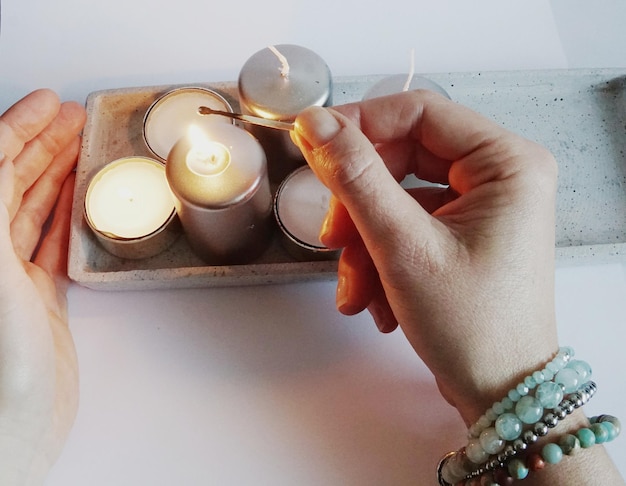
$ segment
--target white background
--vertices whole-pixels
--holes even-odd
[[[47,486],[162,485],[395,485],[434,484],[434,468],[441,454],[462,444],[463,427],[453,410],[439,397],[432,377],[398,332],[380,336],[368,315],[345,318],[334,311],[334,281],[279,286],[119,293],[93,291],[75,286],[70,289],[70,324],[75,336],[81,368],[81,408],[68,445],[49,478]],[[241,0],[234,2],[139,0],[3,0],[0,42],[0,110],[34,88],[46,86],[57,90],[63,98],[83,101],[91,91],[119,87],[236,80],[240,67],[251,54],[269,44],[290,43],[304,45],[322,55],[335,75],[406,73],[410,48],[415,48],[418,72],[613,67],[626,67],[626,0],[402,1],[335,1]],[[626,419],[625,353],[626,277],[624,262],[557,269],[557,309],[562,343],[571,345],[592,364],[599,391],[589,406],[588,414],[608,412]],[[622,472],[626,474],[626,437],[607,446]]]

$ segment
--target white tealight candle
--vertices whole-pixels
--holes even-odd
[[[282,182],[275,196],[274,209],[275,218],[285,237],[283,240],[285,247],[292,256],[302,260],[311,260],[328,259],[337,257],[339,252],[328,248],[320,241],[319,236],[323,223],[329,208],[331,193],[317,178],[311,169],[306,165],[295,170]]]
[[[154,255],[163,250],[173,242],[176,237],[170,226],[175,217],[174,199],[167,183],[164,165],[156,160],[143,157],[127,157],[112,162],[99,171],[90,182],[85,199],[85,215],[89,225],[105,248],[111,253],[124,258],[143,258]]]
[[[216,110],[233,112],[232,108],[226,99],[215,91],[199,87],[186,87],[172,90],[157,99],[150,107],[146,113],[143,125],[144,140],[148,148],[161,160],[166,160],[170,150],[178,140],[187,135],[189,127],[193,125],[209,130],[214,124],[232,124],[234,120],[221,116],[203,116],[198,113],[198,108],[203,105]]]
[[[294,121],[298,113],[309,106],[329,106],[332,101],[332,77],[329,67],[319,55],[309,49],[295,45],[284,44],[263,49],[251,56],[241,68],[238,81],[238,89],[241,108],[243,113],[270,119],[290,122]],[[266,151],[271,179],[278,182],[295,168],[304,163],[304,158],[287,133],[260,127],[249,128],[259,140]]]

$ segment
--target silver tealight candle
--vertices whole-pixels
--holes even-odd
[[[154,101],[145,114],[143,124],[143,135],[146,146],[159,159],[165,161],[171,149],[176,142],[187,134],[188,128],[192,125],[201,126],[206,130],[216,123],[233,123],[230,119],[222,117],[202,117],[198,112],[198,107],[202,105],[215,109],[232,112],[232,108],[228,101],[218,93],[207,88],[191,86],[176,88],[167,92]]]
[[[293,122],[300,111],[309,106],[329,106],[332,101],[332,79],[330,69],[321,57],[309,49],[297,45],[283,44],[262,49],[250,57],[243,66],[239,74],[238,89],[241,108],[243,113],[274,120]],[[259,140],[267,153],[270,180],[278,182],[300,165],[304,165],[304,159],[301,153],[291,140],[288,134],[261,127],[254,127],[250,129]]]
[[[169,153],[166,165],[167,180],[175,197],[176,209],[185,234],[194,252],[210,264],[232,264],[248,262],[261,254],[268,245],[271,235],[271,217],[272,199],[267,172],[266,157],[260,144],[250,133],[234,125],[223,123],[212,126],[210,132],[191,126],[188,135],[177,142]]]
[[[174,200],[168,186],[163,163],[146,157],[133,156],[121,158],[107,164],[96,173],[89,183],[84,203],[84,212],[87,223],[104,249],[116,256],[127,259],[138,259],[151,257],[168,248],[179,236]]]
[[[282,243],[288,253],[296,259],[305,261],[335,259],[339,256],[340,250],[327,248],[321,241],[319,236],[330,205],[332,195],[329,189],[323,185],[308,166],[302,166],[286,177],[280,185],[274,199],[274,213],[276,221],[282,233]]]

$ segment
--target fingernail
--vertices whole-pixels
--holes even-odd
[[[329,110],[321,107],[314,106],[305,109],[297,116],[295,127],[299,135],[313,148],[319,147],[331,141],[338,133],[341,129],[341,125]]]
[[[336,294],[336,303],[337,309],[341,312],[345,309],[348,302],[349,297],[348,288],[348,279],[343,275],[339,273]]]
[[[332,206],[327,212],[324,219],[320,229],[319,238],[323,244],[326,237],[330,232],[332,218],[331,213],[332,215]]]

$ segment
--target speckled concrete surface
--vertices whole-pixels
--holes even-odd
[[[623,261],[626,255],[626,70],[571,70],[424,74],[444,88],[453,99],[491,117],[511,130],[547,146],[555,155],[559,164],[559,180],[557,200],[556,254],[558,265]],[[88,181],[103,164],[120,157],[131,155],[149,155],[142,138],[142,121],[146,110],[155,99],[175,86],[159,86],[102,91],[91,94],[87,103],[88,118],[77,173],[72,219],[69,261],[69,277],[83,285],[94,289],[113,290],[224,286],[272,283],[335,278],[336,261],[297,262],[282,249],[277,237],[264,255],[252,265],[207,266],[191,252],[183,236],[172,247],[161,254],[145,260],[123,260],[106,253],[97,242],[83,219],[83,203]],[[335,104],[359,100],[370,86],[385,76],[336,78],[333,97]],[[222,93],[237,110],[236,83],[189,83],[190,86],[206,86]]]

